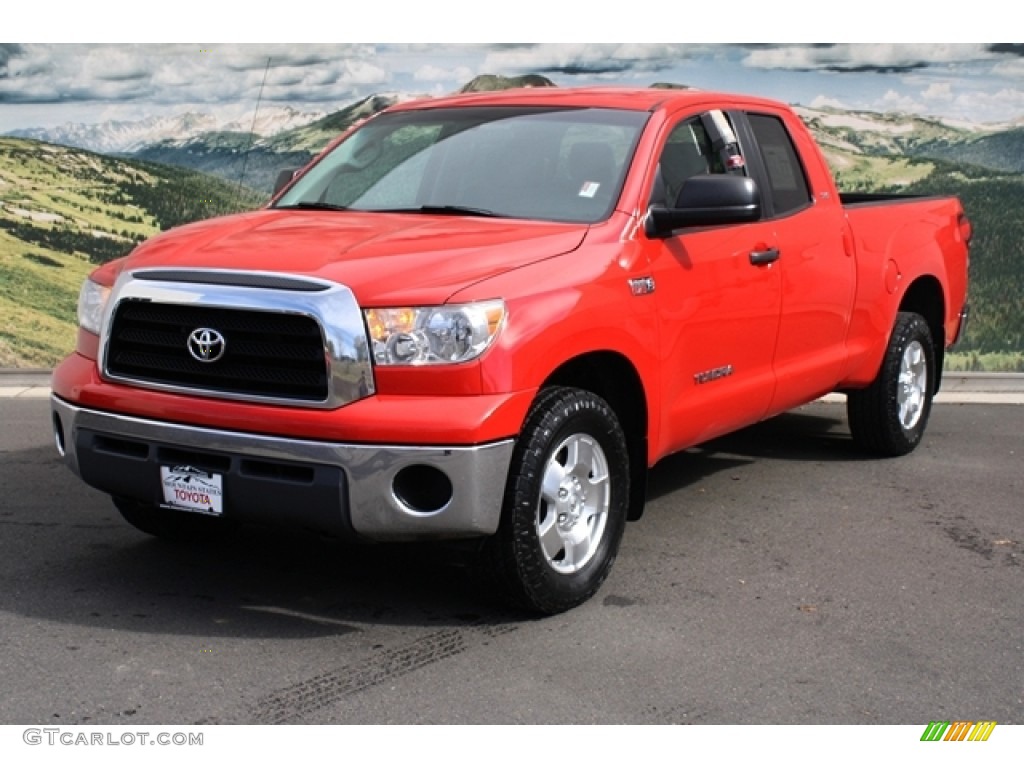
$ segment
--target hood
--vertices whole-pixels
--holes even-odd
[[[269,209],[186,225],[157,236],[139,246],[123,265],[128,269],[151,267],[208,268],[278,272],[318,277],[349,286],[362,306],[443,303],[455,292],[485,278],[576,249],[587,232],[586,225],[443,215],[281,210]]]

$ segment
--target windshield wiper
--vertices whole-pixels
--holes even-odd
[[[273,206],[277,209],[289,210],[291,209],[308,210],[349,211],[349,207],[321,202],[311,201],[303,201],[294,204]]]
[[[436,214],[447,215],[464,215],[482,217],[492,217],[503,218],[504,215],[488,209],[456,205],[425,205],[417,207],[386,209],[374,209],[375,212]]]
[[[292,209],[303,210],[350,211],[360,211],[372,213],[400,213],[460,215],[503,218],[505,215],[486,209],[455,205],[427,205],[416,207],[377,209],[355,209],[345,206],[313,201],[303,201],[294,204],[274,206],[279,210],[288,210]]]

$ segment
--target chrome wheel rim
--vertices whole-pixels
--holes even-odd
[[[905,430],[913,429],[922,417],[927,395],[928,382],[927,359],[923,345],[918,341],[913,341],[906,348],[902,357],[898,383],[897,398],[899,410],[899,421]]]
[[[611,489],[608,460],[598,441],[586,434],[575,434],[566,438],[551,455],[544,469],[541,491],[536,516],[536,530],[542,552],[549,565],[557,572],[567,574],[578,572],[592,559],[600,546],[607,523]]]

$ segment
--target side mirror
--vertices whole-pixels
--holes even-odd
[[[748,177],[715,174],[694,176],[685,181],[673,208],[650,208],[644,222],[645,232],[649,237],[663,238],[684,227],[708,226],[754,222],[761,218],[761,202],[759,190],[755,181]]]
[[[280,170],[277,176],[274,187],[273,194],[275,196],[291,183],[292,180],[300,169],[296,168],[288,168]]]

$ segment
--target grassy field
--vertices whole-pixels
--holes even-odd
[[[74,347],[76,332],[75,308],[80,285],[95,265],[129,252],[139,242],[176,223],[232,210],[255,207],[260,199],[220,181],[191,172],[116,159],[83,151],[25,140],[0,138],[0,317],[0,367],[51,367]]]
[[[1024,373],[1024,352],[996,352],[986,353],[957,351],[948,353],[945,358],[945,369],[949,371],[963,372],[1020,373]]]
[[[0,367],[48,367],[73,349],[76,332],[75,306],[82,281],[94,266],[83,258],[39,248],[26,249],[23,243],[13,240],[4,233],[0,233],[0,314],[5,319],[0,332]]]
[[[934,165],[926,161],[904,158],[897,158],[867,155],[826,147],[823,151],[836,180],[837,185],[843,192],[870,192],[882,188],[895,188],[904,187],[927,178],[934,170]]]
[[[60,246],[61,240],[73,235],[109,247],[118,243],[126,253],[136,241],[158,232],[156,221],[136,206],[107,204],[103,201],[126,179],[143,182],[152,181],[144,172],[108,162],[98,156],[32,142],[0,138],[0,314],[5,319],[0,332],[0,367],[43,367],[51,365],[73,347],[76,330],[75,308],[79,289],[86,275],[95,267],[89,252]]]

